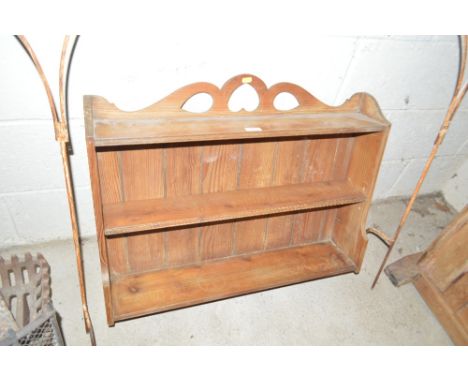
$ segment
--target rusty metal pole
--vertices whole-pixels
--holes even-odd
[[[16,36],[23,46],[31,59],[43,83],[48,99],[54,125],[56,142],[59,142],[63,166],[67,197],[72,228],[74,248],[76,259],[82,305],[83,314],[86,332],[90,335],[90,339],[92,346],[96,345],[94,331],[89,312],[86,294],[83,261],[79,233],[76,209],[76,204],[73,187],[70,167],[68,145],[69,145],[68,122],[66,111],[66,81],[68,70],[73,48],[69,49],[70,36],[66,36],[63,41],[60,64],[59,75],[59,85],[60,117],[57,111],[55,102],[48,82],[44,72],[36,55],[26,38],[23,36]],[[72,39],[76,42],[75,38]]]
[[[467,59],[468,51],[468,36],[460,36],[460,65],[455,90],[448,109],[441,127],[436,138],[431,151],[423,170],[402,216],[399,224],[393,237],[390,239],[383,233],[374,228],[368,228],[366,232],[374,234],[386,243],[388,247],[387,252],[375,277],[371,287],[373,289],[378,281],[379,277],[387,262],[411,211],[417,196],[440,146],[442,143],[449,128],[453,118],[461,103],[468,89],[468,81],[462,86]]]

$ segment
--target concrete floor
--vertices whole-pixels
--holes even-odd
[[[452,342],[412,285],[395,288],[384,274],[374,290],[369,290],[372,280],[385,253],[385,246],[377,239],[371,236],[360,275],[349,274],[206,304],[117,323],[115,327],[109,328],[106,323],[96,240],[89,239],[84,241],[84,251],[89,305],[99,345],[450,345]],[[2,250],[0,254],[5,257],[11,254],[21,254],[28,251],[43,253],[51,266],[53,302],[62,319],[62,328],[67,345],[89,345],[89,340],[84,330],[72,242],[66,241]],[[424,249],[451,219],[454,213],[445,203],[441,197],[425,197],[418,200],[398,243],[391,262],[401,257]],[[403,200],[390,200],[374,204],[370,212],[368,225],[377,226],[389,234],[393,234],[405,206]]]

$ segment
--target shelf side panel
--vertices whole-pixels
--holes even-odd
[[[91,139],[87,138],[86,142],[90,175],[90,180],[93,193],[93,203],[97,237],[97,241],[99,253],[99,258],[101,269],[101,273],[103,284],[103,288],[105,303],[105,307],[108,325],[114,325],[112,297],[110,288],[111,280],[111,273],[109,263],[109,254],[107,246],[107,241],[105,236],[103,219],[102,204],[102,194],[100,185],[98,161],[95,147]],[[85,113],[87,117],[85,121],[87,128],[89,125],[89,113]]]
[[[382,132],[359,136],[355,137],[355,141],[350,161],[348,172],[348,176],[349,182],[366,196],[366,202],[353,205],[349,205],[340,207],[337,212],[333,234],[333,240],[341,250],[348,254],[357,266],[357,271],[359,270],[367,244],[367,238],[365,232],[365,226],[370,205],[388,133],[388,129]]]

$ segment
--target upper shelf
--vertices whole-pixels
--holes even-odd
[[[210,83],[197,83],[183,87],[162,100],[142,110],[130,112],[122,111],[102,97],[94,96],[85,96],[84,100],[87,131],[87,136],[94,141],[95,146],[115,146],[183,142],[259,138],[318,135],[351,134],[366,133],[380,131],[388,127],[389,123],[383,116],[374,98],[366,93],[356,94],[340,106],[332,107],[321,102],[299,86],[288,83],[280,83],[268,88],[259,78],[252,75],[244,74],[231,79],[220,89]],[[250,112],[243,110],[236,112],[230,111],[228,105],[232,93],[242,84],[250,84],[259,94],[259,104],[256,110]],[[211,108],[207,112],[195,113],[184,110],[183,106],[190,98],[199,93],[209,94],[213,101]],[[274,100],[279,93],[290,93],[298,100],[298,106],[292,110],[284,111],[277,110],[274,106]]]
[[[114,146],[182,142],[259,138],[290,136],[367,133],[382,130],[385,126],[359,113],[322,113],[318,114],[311,114],[250,117],[232,117],[175,119],[110,121],[95,120],[95,134],[94,138],[96,146]]]

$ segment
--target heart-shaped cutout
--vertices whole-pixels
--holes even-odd
[[[259,97],[257,92],[251,85],[247,84],[243,84],[234,91],[231,96],[228,103],[229,110],[233,112],[237,112],[243,110],[252,111],[258,108],[259,102]]]

